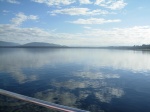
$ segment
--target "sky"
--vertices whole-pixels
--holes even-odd
[[[44,42],[57,44],[71,46],[120,46],[150,44],[150,0],[0,0],[0,41],[13,42],[23,44],[31,42]]]

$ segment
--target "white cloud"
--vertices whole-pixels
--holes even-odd
[[[125,0],[97,0],[93,2],[94,1],[86,0],[31,0],[34,2],[41,3],[45,4],[49,6],[55,6],[66,5],[70,5],[74,3],[87,4],[94,4],[98,5],[102,7],[108,8],[114,10],[125,8],[124,7],[128,4],[123,1]]]
[[[113,3],[109,6],[107,7],[113,10],[120,9],[124,8],[127,4],[128,3],[124,3],[123,0],[118,0],[120,1],[117,1]]]
[[[134,26],[136,27],[126,28],[115,28],[110,30],[94,29],[90,29],[85,31],[87,32],[84,32],[84,36],[89,38],[91,39],[87,40],[94,44],[94,42],[97,47],[99,42],[100,44],[105,46],[106,44],[106,46],[115,45],[115,46],[120,45],[136,45],[149,44],[150,36],[150,26]],[[90,38],[91,37],[93,38]]]
[[[54,6],[65,5],[69,5],[77,2],[77,1],[81,4],[91,4],[93,3],[89,0],[31,0],[34,1],[32,2],[43,3],[49,6],[53,6],[54,4]]]
[[[32,0],[33,2],[42,3],[46,4],[46,5],[50,6],[57,5],[55,6],[64,5],[69,5],[75,2],[75,0]]]
[[[10,24],[0,24],[0,40],[14,42],[21,43],[36,42],[52,42],[54,43],[58,41],[56,40],[62,38],[66,39],[64,38],[70,35],[68,34],[69,35],[63,34],[58,34],[53,31],[54,30],[50,31],[47,31],[40,28],[32,27],[34,28],[21,28],[18,26],[17,26]]]
[[[96,0],[95,4],[98,5],[103,3],[104,2],[106,1],[104,0]]]
[[[91,27],[87,26],[82,27],[86,29],[91,29]]]
[[[112,46],[125,45],[136,45],[149,44],[150,36],[150,26],[137,26],[129,28],[116,28],[108,30],[96,29],[92,29],[92,27],[87,27],[86,25],[85,31],[81,33],[58,33],[55,31],[48,31],[43,29],[37,28],[20,28],[20,27],[8,24],[2,25],[1,23],[0,28],[0,40],[14,42],[22,43],[26,43],[35,41],[40,42],[46,42],[59,44],[71,46],[109,46],[114,45]]]
[[[108,8],[114,10],[121,9],[123,8],[128,4],[123,1],[125,0],[96,0],[95,4],[100,6],[103,7]]]
[[[29,20],[37,20],[38,18],[38,17],[34,15],[30,15],[28,16],[23,13],[19,12],[21,13],[16,14],[16,17],[14,18],[12,18],[11,22],[15,25],[21,25],[24,21]]]
[[[112,20],[106,20],[102,18],[92,18],[88,19],[80,19],[73,21],[69,22],[71,23],[78,24],[100,24],[109,23],[120,22],[122,21],[118,19]]]
[[[0,28],[2,28],[2,30],[0,30],[1,35],[6,35],[6,38],[8,36],[15,35],[16,37],[20,37],[18,36],[23,37],[29,37],[27,36],[32,37],[36,37],[34,36],[38,37],[51,36],[50,34],[42,29],[38,28],[22,28],[12,25],[8,24],[6,25],[0,25]]]
[[[87,8],[65,8],[67,9],[63,9],[55,10],[50,12],[51,15],[62,14],[73,15],[71,16],[78,15],[104,15],[109,14],[113,14],[115,13],[111,13],[105,10],[101,10],[99,9],[95,10],[91,10]]]
[[[33,20],[37,20],[38,18],[39,17],[34,15],[30,15],[29,14],[28,19]]]
[[[80,4],[91,4],[93,3],[89,0],[79,0]]]
[[[90,4],[94,5],[94,4],[99,6],[107,8],[112,10],[116,10],[124,8],[124,7],[128,4],[123,1],[125,0],[97,0],[93,1],[89,0],[32,0],[33,2],[47,4],[45,5],[52,6],[57,6],[66,5],[70,5],[74,3],[78,4],[76,3],[87,5],[85,4]]]
[[[20,2],[16,0],[0,0],[1,1],[5,1],[9,3],[16,4],[20,4]]]

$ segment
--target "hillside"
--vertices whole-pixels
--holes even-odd
[[[28,43],[21,45],[17,43],[10,42],[0,41],[0,47],[3,48],[12,48],[10,47],[15,48],[45,48],[58,47],[67,47],[65,46],[64,46],[56,44],[50,43],[38,42],[34,42]]]
[[[32,42],[30,43],[26,43],[28,44],[21,45],[21,47],[63,47],[60,45],[51,43],[37,42]]]

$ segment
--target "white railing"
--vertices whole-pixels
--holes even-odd
[[[36,104],[50,109],[53,109],[66,112],[90,112],[88,111],[82,110],[66,106],[56,104],[45,101],[30,97],[23,95],[8,91],[1,89],[0,90],[0,94],[12,97],[18,99],[28,102]]]

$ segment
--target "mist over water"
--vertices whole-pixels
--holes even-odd
[[[91,49],[54,49],[55,48],[49,49],[31,49],[33,48],[25,49],[17,48],[9,49],[3,48],[5,49],[0,49],[0,88],[7,90],[25,95],[34,97],[56,103],[72,107],[76,107],[82,109],[88,110],[92,112],[133,112],[131,111],[142,112],[140,111],[149,112],[150,110],[149,104],[150,102],[150,52],[143,51],[121,50],[113,50]]]

